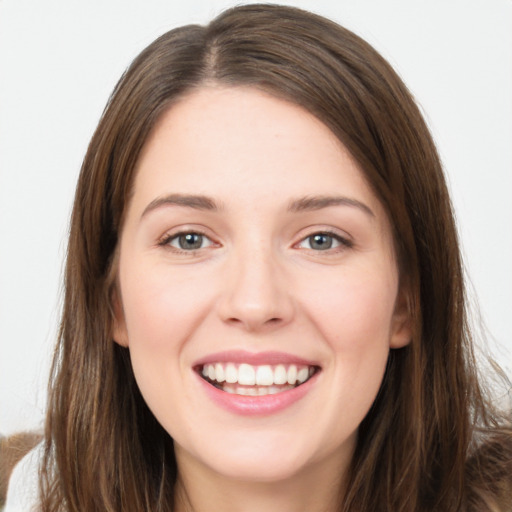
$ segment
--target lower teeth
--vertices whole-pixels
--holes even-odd
[[[262,386],[241,386],[234,384],[211,382],[213,381],[208,381],[218,389],[230,394],[236,394],[246,396],[262,396],[279,393],[293,389],[298,386],[296,385]]]
[[[224,383],[225,384],[218,384],[214,386],[221,390],[230,394],[234,394],[246,396],[263,396],[271,394],[275,394],[280,393],[297,387],[293,385],[267,386],[244,386],[232,385]]]

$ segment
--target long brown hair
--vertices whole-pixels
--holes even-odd
[[[510,417],[500,416],[489,403],[479,383],[467,321],[462,268],[452,210],[438,154],[428,130],[412,96],[388,63],[368,44],[349,31],[324,18],[297,9],[272,5],[249,5],[228,10],[206,26],[185,26],[162,35],[138,56],[116,86],[89,147],[80,174],[72,216],[65,279],[65,298],[59,340],[54,362],[46,430],[46,453],[41,481],[43,511],[172,511],[176,470],[172,440],[149,411],[137,388],[126,349],[112,342],[112,291],[115,281],[118,236],[133,183],[136,163],[146,138],[163,112],[186,94],[205,83],[254,87],[302,106],[323,121],[352,153],[386,210],[393,226],[402,282],[407,286],[415,333],[409,346],[391,351],[380,393],[362,424],[345,494],[340,503],[340,511],[502,511],[511,506],[512,432]]]

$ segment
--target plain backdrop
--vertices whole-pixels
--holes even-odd
[[[208,0],[0,0],[0,434],[41,427],[44,412],[47,374],[58,323],[61,280],[69,214],[78,172],[86,147],[113,86],[132,59],[157,36],[174,27],[188,23],[205,23],[234,1]],[[380,0],[281,1],[285,4],[295,5],[326,15],[367,39],[394,65],[421,105],[442,155],[456,208],[473,302],[479,301],[482,318],[488,328],[490,344],[499,362],[511,373],[512,333],[512,6],[511,0]]]

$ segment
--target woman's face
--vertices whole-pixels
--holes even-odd
[[[322,468],[343,471],[353,453],[358,427],[374,400],[382,380],[390,347],[401,347],[409,341],[408,320],[401,295],[390,226],[384,210],[349,153],[326,126],[300,107],[249,88],[203,87],[181,100],[163,115],[146,144],[140,158],[132,196],[121,235],[114,340],[129,347],[137,383],[151,411],[174,440],[178,464],[183,472],[188,468],[246,480],[275,481]]]

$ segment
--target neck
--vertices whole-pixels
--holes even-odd
[[[189,461],[179,465],[179,472],[175,492],[175,512],[209,512],[217,510],[228,510],[232,512],[260,512],[264,510],[278,510],[282,512],[333,512],[339,510],[341,499],[344,493],[344,484],[347,465],[334,460],[329,464],[323,463],[305,469],[300,473],[282,480],[269,482],[247,481],[226,477],[199,465],[196,461]]]

